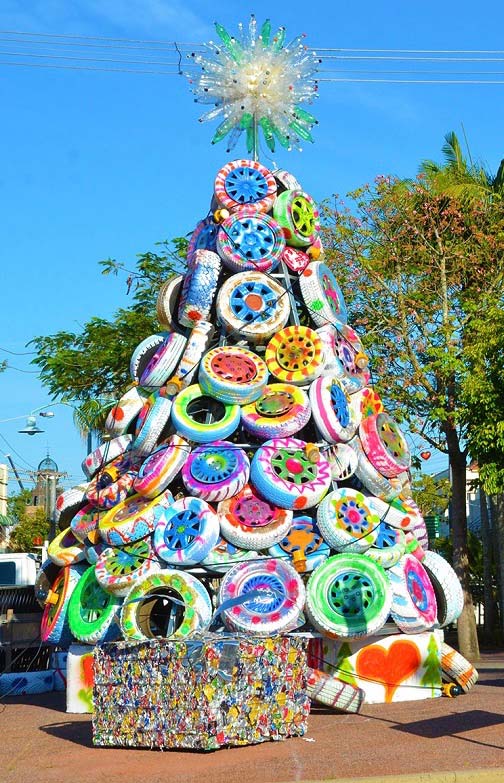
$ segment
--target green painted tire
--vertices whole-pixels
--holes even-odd
[[[356,554],[339,554],[328,559],[313,572],[308,582],[307,589],[306,612],[314,627],[325,635],[346,638],[357,638],[371,635],[380,629],[386,621],[390,611],[392,595],[388,580],[384,569],[364,555]]]
[[[104,590],[97,581],[94,566],[90,566],[82,576],[73,592],[69,602],[68,615],[70,630],[73,636],[80,641],[90,644],[113,640],[121,636],[119,627],[113,623],[118,615],[118,610],[122,603],[120,598]]]
[[[281,227],[288,245],[296,247],[308,247],[316,241],[320,227],[319,212],[314,200],[308,194],[301,190],[287,190],[277,196],[273,206],[273,217]]]

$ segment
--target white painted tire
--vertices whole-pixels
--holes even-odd
[[[150,391],[155,391],[164,385],[175,368],[181,356],[187,342],[187,338],[176,332],[171,332],[166,336],[164,340],[159,346],[143,370],[139,382],[142,387]]]
[[[151,335],[143,339],[134,350],[130,360],[130,376],[134,383],[139,384],[141,375],[151,359],[158,349],[163,343],[167,336],[167,332],[160,332]]]
[[[360,439],[357,434],[348,444],[355,451],[358,460],[355,475],[370,494],[389,502],[398,496],[402,491],[402,485],[401,476],[405,476],[405,474],[389,479],[381,475],[372,464],[367,457],[361,443]]]
[[[114,547],[108,547],[99,555],[95,567],[97,581],[105,591],[124,597],[137,582],[147,575],[161,569],[161,564],[157,557],[150,536],[120,548]]]
[[[216,544],[219,538],[220,531],[218,518],[210,505],[202,499],[194,497],[185,497],[176,501],[163,511],[157,520],[154,532],[153,542],[157,555],[166,562],[172,565],[185,566],[194,565],[201,562]]]
[[[309,394],[314,422],[322,437],[330,443],[347,442],[354,436],[358,426],[353,409],[349,406],[347,397],[341,384],[338,379],[330,375],[323,375],[311,383]]]
[[[112,438],[124,435],[137,416],[145,403],[147,396],[141,393],[135,385],[121,397],[108,414],[105,424],[105,429]]]
[[[440,627],[446,626],[458,619],[462,612],[464,603],[463,591],[459,580],[451,565],[439,554],[428,549],[424,554],[422,563],[428,574],[436,595],[437,607],[437,619]]]
[[[238,564],[228,571],[222,579],[218,600],[220,606],[229,600],[246,597],[247,593],[259,590],[260,595],[226,609],[222,613],[222,618],[226,627],[233,631],[270,636],[290,630],[296,627],[305,602],[305,588],[301,578],[292,566],[282,561],[273,559],[260,560]]]
[[[226,267],[235,273],[249,270],[270,273],[278,264],[285,246],[285,241],[282,230],[278,224],[273,218],[258,211],[253,207],[242,207],[221,223],[217,237],[217,251]]]
[[[189,494],[213,503],[235,496],[244,487],[248,480],[250,471],[250,463],[245,451],[229,441],[216,441],[197,447],[184,461],[184,465],[182,469],[182,480]]]
[[[380,524],[380,519],[366,496],[358,491],[347,488],[340,488],[328,494],[320,504],[317,511],[317,524],[324,539],[335,551],[361,553],[369,549],[376,541]]]
[[[365,700],[365,694],[362,689],[348,683],[317,669],[309,669],[307,684],[307,692],[311,700],[341,712],[354,713],[358,713]]]
[[[125,434],[103,443],[96,449],[88,455],[82,463],[82,469],[84,473],[89,480],[105,465],[109,463],[125,452],[130,448],[133,438],[131,434]]]
[[[162,327],[168,330],[179,329],[180,325],[177,319],[178,304],[183,281],[183,275],[177,274],[170,277],[161,287],[158,295],[156,307],[157,317]]]
[[[287,533],[291,526],[293,516],[292,511],[277,507],[263,499],[257,494],[251,486],[247,485],[237,495],[220,502],[217,509],[220,523],[220,529],[223,537],[234,545],[243,549],[258,551],[265,549],[281,541]]]
[[[157,521],[164,509],[173,503],[173,496],[168,489],[163,494],[152,499],[146,498],[138,494],[132,495],[105,514],[101,520],[99,529],[102,539],[110,546],[122,546],[130,544],[145,537],[153,532]]]
[[[268,379],[268,369],[265,361],[252,351],[242,347],[225,345],[214,348],[207,352],[200,363],[199,374],[199,384],[203,392],[224,403],[233,403],[244,405],[258,399],[261,395]]]
[[[66,490],[57,497],[54,514],[54,522],[62,527],[67,527],[73,517],[85,503],[85,494],[89,485],[85,483]]]
[[[158,392],[150,395],[139,414],[136,427],[134,440],[131,447],[132,452],[139,457],[146,457],[151,454],[161,437],[163,432],[169,421],[172,407],[172,400]]]
[[[323,449],[323,455],[329,462],[331,469],[332,480],[342,482],[352,477],[357,469],[358,462],[358,458],[356,453],[352,447],[347,443],[338,443],[329,445]]]
[[[406,552],[406,535],[403,530],[393,527],[385,522],[380,522],[377,537],[373,545],[366,551],[366,555],[385,569],[387,569],[395,565]]]
[[[312,261],[302,272],[299,279],[303,300],[311,318],[317,327],[321,327],[328,323],[332,325],[335,321],[346,323],[348,319],[348,314],[343,294],[331,269],[320,261]]]
[[[254,271],[245,271],[229,277],[222,286],[217,297],[217,317],[227,333],[245,338],[251,344],[261,344],[267,342],[277,331],[285,326],[290,314],[290,302],[285,289],[275,280],[260,272]]]
[[[443,642],[441,648],[441,667],[443,679],[456,683],[465,693],[469,692],[479,679],[478,673],[474,666],[457,651],[452,648],[447,644]]]
[[[185,274],[180,295],[178,311],[178,319],[181,324],[192,328],[201,320],[207,321],[209,317],[214,298],[216,294],[221,266],[221,261],[217,253],[207,250],[196,250],[187,261],[188,270]]]
[[[277,437],[286,437],[297,434],[310,420],[311,409],[309,399],[304,390],[291,384],[273,383],[265,386],[260,397],[253,402],[241,408],[241,421],[245,430],[261,440],[265,440]]]
[[[406,553],[396,565],[388,569],[387,573],[391,585],[393,597],[391,609],[391,615],[398,628],[405,633],[421,633],[437,626],[437,605],[434,589],[430,581],[428,574],[418,559],[412,555]]]
[[[307,442],[288,437],[286,438],[274,438],[264,443],[256,452],[252,460],[251,473],[251,482],[261,495],[276,506],[291,509],[303,510],[317,505],[331,486],[331,472],[329,463],[320,455],[317,462],[312,462],[307,455]]]
[[[365,453],[369,460],[378,471],[387,478],[392,478],[409,469],[411,462],[410,452],[406,439],[397,423],[386,412],[365,417],[361,422],[359,428],[359,436]]]
[[[173,376],[168,381],[165,387],[166,392],[168,396],[175,395],[185,388],[190,385],[198,370],[200,361],[202,357],[208,348],[214,333],[214,327],[209,321],[200,321],[191,331],[181,358]]]
[[[227,404],[216,400],[206,395],[198,384],[194,384],[184,389],[174,398],[171,413],[172,423],[179,434],[188,439],[197,443],[207,443],[229,437],[238,427],[240,420],[240,406],[236,404]],[[205,421],[210,413],[212,418],[218,416],[215,420]]]
[[[75,536],[71,528],[68,527],[57,535],[48,545],[47,554],[53,563],[59,566],[64,567],[78,563],[85,559],[85,555],[83,545]]]

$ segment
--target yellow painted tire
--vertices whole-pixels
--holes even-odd
[[[292,325],[281,330],[271,339],[266,348],[265,359],[269,372],[282,382],[303,386],[309,384],[323,372],[324,364],[323,342],[316,331],[308,327]]]

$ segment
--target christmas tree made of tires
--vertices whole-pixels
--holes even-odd
[[[473,668],[431,632],[455,621],[462,609],[462,588],[448,563],[429,549],[424,520],[412,499],[409,478],[410,456],[405,437],[370,385],[369,363],[359,337],[351,327],[337,278],[324,262],[317,206],[293,175],[284,170],[269,170],[255,159],[259,129],[270,149],[308,139],[315,118],[298,104],[314,97],[316,58],[298,39],[285,47],[282,27],[274,37],[267,21],[258,35],[254,19],[238,40],[217,25],[221,43],[194,59],[203,69],[194,89],[198,98],[217,106],[204,117],[222,119],[213,141],[245,132],[251,156],[226,163],[217,173],[208,215],[197,223],[188,246],[187,271],[168,280],[160,289],[157,307],[160,331],[144,338],[133,353],[130,364],[132,386],[110,411],[106,424],[108,439],[82,463],[88,483],[65,492],[57,502],[61,532],[51,544],[36,587],[44,606],[42,640],[65,647],[74,639],[94,646],[112,640],[185,639],[209,630],[268,636],[301,630],[312,632],[310,696],[340,709],[357,710],[364,697],[352,657],[354,641],[363,666],[369,637],[403,634],[401,658],[404,667],[407,640],[426,633],[425,661],[416,655],[411,669],[428,695],[440,695],[440,649],[445,676],[467,690],[477,678]],[[391,697],[399,686],[377,676]],[[327,649],[337,639],[332,666],[327,660]]]

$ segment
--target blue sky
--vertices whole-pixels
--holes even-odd
[[[0,64],[0,99],[2,107],[0,130],[0,194],[1,214],[0,359],[8,359],[10,368],[0,376],[0,419],[21,416],[51,401],[30,364],[25,345],[33,336],[76,329],[94,314],[105,317],[128,302],[123,280],[101,276],[97,261],[110,256],[131,265],[137,253],[151,249],[156,241],[187,233],[207,211],[215,174],[228,159],[245,154],[241,146],[229,157],[223,144],[210,146],[214,125],[197,123],[200,112],[183,77],[26,67]],[[428,1],[345,4],[324,1],[271,3],[261,1],[248,8],[220,7],[193,0],[184,3],[154,0],[3,0],[0,10],[0,30],[199,43],[214,38],[213,23],[216,19],[232,31],[254,11],[260,23],[269,16],[274,26],[285,25],[290,38],[304,31],[310,48],[416,50],[500,50],[504,15],[501,2],[459,2],[456,7]],[[440,159],[444,133],[454,129],[462,139],[464,128],[473,155],[495,172],[503,155],[504,85],[323,82],[313,110],[320,122],[314,132],[316,141],[301,153],[279,152],[275,164],[292,171],[317,201],[336,192],[343,194],[380,174],[414,175],[422,158]],[[0,456],[10,452],[20,468],[36,467],[48,448],[71,484],[78,483],[85,446],[73,427],[70,409],[56,405],[53,419],[38,419],[45,433],[32,438],[16,433],[23,420],[0,424]],[[349,78],[406,78],[378,71],[423,70],[424,75],[411,73],[407,79],[425,79],[425,69],[441,71],[446,78],[478,80],[477,71],[503,71],[488,78],[504,81],[504,55],[494,52],[492,62],[474,63],[482,55],[460,54],[466,61],[406,60],[404,50],[400,60],[334,60],[331,69],[366,70],[369,74],[345,73]],[[47,47],[29,47],[1,33],[0,62],[47,63],[46,58],[13,57],[12,51],[48,52]],[[79,52],[81,56],[117,58],[117,48]],[[173,62],[173,55],[143,52],[142,57]],[[444,460],[438,456],[429,462],[429,471],[441,468]],[[60,55],[76,56],[61,44],[51,50]],[[139,57],[138,53],[123,50],[121,57]],[[54,62],[78,65],[76,61],[59,59]],[[448,76],[449,70],[470,74]]]

